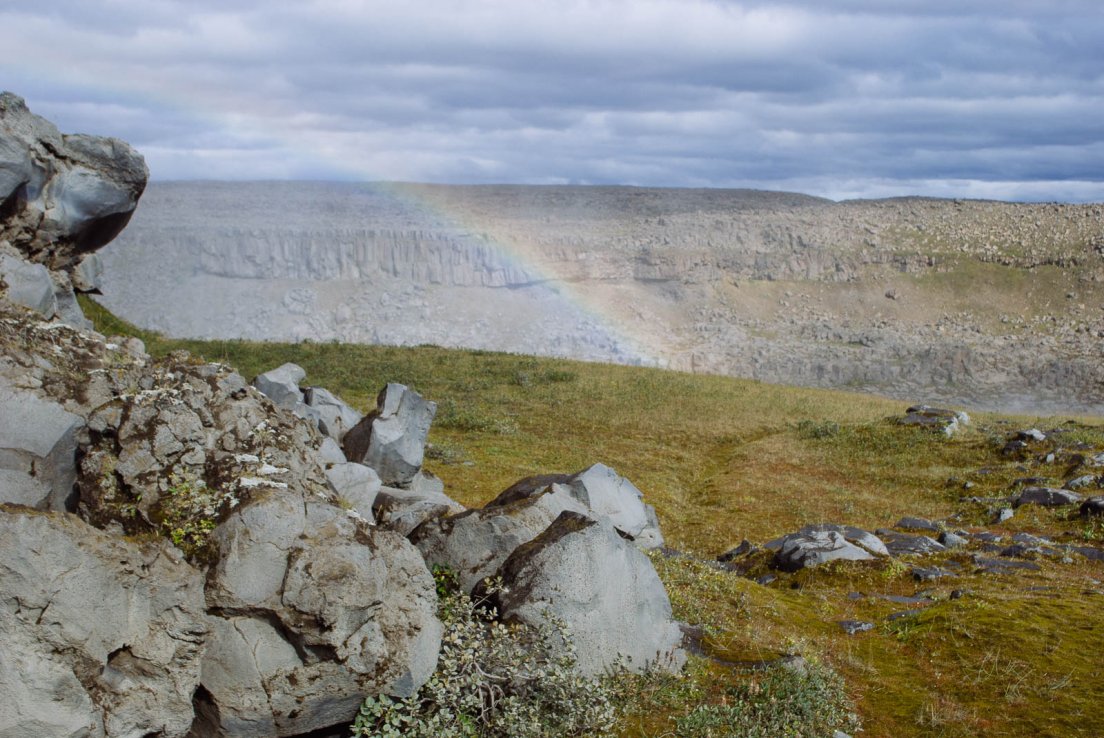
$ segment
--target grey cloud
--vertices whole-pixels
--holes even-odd
[[[523,3],[428,0],[411,4],[341,0],[270,1],[52,0],[44,5],[0,10],[0,42],[8,50],[0,67],[0,81],[64,128],[123,136],[146,152],[154,177],[409,179],[440,181],[590,182],[698,186],[792,186],[831,196],[908,192],[918,186],[927,194],[997,193],[1012,197],[1098,198],[1104,171],[1104,79],[1101,75],[1104,22],[1096,1],[958,0],[735,2],[696,0],[571,0]]]

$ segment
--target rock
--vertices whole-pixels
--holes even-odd
[[[73,510],[76,502],[74,484],[76,477],[77,433],[85,424],[80,417],[65,410],[57,403],[43,399],[33,392],[17,387],[0,374],[0,445],[0,468],[32,477],[38,483],[37,490],[48,489],[48,495],[34,499],[36,487],[14,477],[8,478],[14,486],[0,488],[0,501],[27,504],[41,510]]]
[[[935,532],[940,532],[941,528],[939,525],[929,520],[915,517],[902,517],[894,526],[894,528],[910,530],[923,530]]]
[[[85,293],[99,293],[102,283],[104,270],[102,257],[96,253],[90,253],[81,258],[71,271],[70,276],[73,289],[78,292]]]
[[[943,531],[938,538],[938,542],[948,549],[966,546],[969,542],[968,538],[951,531]]]
[[[401,536],[367,526],[327,503],[308,500],[286,490],[272,491],[235,512],[212,533],[218,553],[208,578],[207,605],[222,616],[213,623],[216,645],[203,665],[202,683],[208,704],[202,711],[207,722],[197,734],[225,736],[285,736],[301,734],[350,722],[365,694],[385,693],[403,696],[413,693],[434,670],[441,633],[433,581],[419,553]]]
[[[0,94],[0,202],[5,216],[0,224],[0,240],[7,240],[28,259],[54,270],[68,269],[76,265],[84,255],[110,242],[127,224],[148,179],[148,170],[142,157],[126,143],[115,139],[81,135],[62,135],[52,123],[30,113],[22,99],[7,92]]]
[[[425,472],[418,472],[411,482],[409,488],[401,488],[384,486],[378,495],[373,510],[378,523],[403,535],[408,535],[419,525],[427,520],[444,515],[462,513],[466,508],[450,498],[443,493],[443,484],[438,478]]]
[[[966,413],[947,409],[931,407],[926,405],[915,405],[907,408],[905,415],[896,422],[902,425],[917,426],[942,432],[949,437],[955,433],[961,425],[969,424],[970,420]]]
[[[598,463],[573,475],[541,475],[520,480],[491,501],[486,507],[505,505],[530,496],[549,494],[573,498],[595,517],[606,519],[618,530],[635,541],[642,548],[661,548],[663,540],[653,506],[644,504],[642,492],[629,481],[604,464]],[[563,509],[570,509],[565,501]]]
[[[1075,491],[1086,487],[1093,486],[1102,487],[1102,478],[1092,475],[1082,475],[1066,482],[1063,486],[1063,488],[1071,491]]]
[[[717,557],[717,562],[726,563],[751,554],[758,550],[758,548],[745,539],[736,547],[729,550]]]
[[[270,399],[279,407],[294,411],[303,403],[303,396],[297,383],[305,378],[306,372],[298,365],[291,363],[285,363],[279,367],[259,375],[252,382],[253,386]]]
[[[999,508],[993,516],[993,522],[997,524],[1005,522],[1013,518],[1015,514],[1015,510],[1011,508]]]
[[[306,405],[318,411],[318,426],[320,431],[340,444],[347,432],[359,422],[363,416],[339,398],[321,387],[308,387],[304,393],[304,400]]]
[[[885,544],[891,555],[895,556],[910,555],[928,555],[944,551],[945,547],[929,537],[921,535],[915,535],[900,533],[889,530],[879,529],[876,533]]]
[[[824,532],[828,531],[840,533],[845,540],[861,547],[873,554],[884,556],[889,555],[889,551],[878,537],[867,531],[851,526],[831,524],[816,524],[805,526],[798,531],[791,535],[804,535],[817,532]],[[785,536],[765,543],[764,548],[777,551],[788,536]]]
[[[1013,504],[1017,507],[1027,504],[1034,504],[1046,507],[1057,507],[1075,504],[1082,501],[1082,496],[1067,490],[1044,487],[1029,487],[1024,489]]]
[[[873,623],[854,620],[843,620],[838,622],[841,628],[849,635],[854,635],[871,630],[875,627]]]
[[[325,473],[331,488],[336,496],[338,505],[354,510],[367,522],[373,522],[373,506],[382,486],[379,478],[375,471],[366,466],[350,462],[334,464],[327,469]]]
[[[385,486],[404,487],[410,484],[420,469],[423,461],[425,441],[436,410],[436,404],[426,400],[417,393],[400,384],[390,383],[379,393],[376,409],[348,431],[344,439],[344,450],[348,459],[371,467],[376,470]]]
[[[1037,571],[1041,568],[1036,564],[1029,561],[1014,561],[1006,558],[1000,559],[987,558],[975,555],[973,560],[975,564],[980,572],[1000,574],[1006,574],[1013,573],[1017,571]]]
[[[893,622],[899,620],[916,616],[924,612],[922,609],[911,609],[892,613],[886,617],[886,621]]]
[[[925,582],[947,577],[952,577],[957,576],[954,572],[938,567],[914,567],[911,571],[913,578],[920,582]]]
[[[47,319],[52,318],[58,313],[58,307],[54,284],[46,267],[40,264],[25,261],[20,254],[6,242],[0,242],[0,283],[7,285],[2,294],[14,303],[38,312]]]
[[[6,696],[0,715],[0,734],[14,736],[91,736],[124,737],[153,735],[182,738],[189,732],[193,719],[192,696],[198,685],[205,632],[202,576],[163,541],[139,545],[99,532],[73,516],[24,512],[0,509],[0,625],[5,636],[0,641],[0,692]]]
[[[1047,437],[1045,433],[1032,427],[1031,429],[1021,430],[1017,432],[1016,437],[1017,440],[1028,442],[1040,442],[1045,441]]]
[[[498,571],[507,588],[494,594],[494,601],[503,619],[535,626],[546,625],[552,617],[567,625],[576,649],[578,670],[587,675],[598,675],[620,666],[638,673],[650,668],[677,672],[686,660],[685,652],[680,648],[682,633],[672,614],[666,591],[646,555],[621,537],[609,524],[566,510],[538,537],[515,550]]]
[[[1079,514],[1084,517],[1104,515],[1104,496],[1095,496],[1084,501],[1080,507]]]
[[[325,464],[342,464],[348,462],[339,444],[331,436],[325,436],[322,440],[319,450],[319,458]]]
[[[438,517],[427,520],[410,533],[409,538],[419,550],[429,565],[446,565],[454,569],[460,578],[460,585],[465,592],[471,592],[484,578],[494,575],[506,559],[521,545],[534,539],[566,510],[587,516],[587,509],[573,497],[556,494],[547,486],[544,492],[500,505],[488,506],[480,510],[472,510],[450,517]]]
[[[778,569],[791,572],[804,568],[818,565],[833,560],[870,560],[876,557],[868,550],[848,541],[843,534],[834,530],[817,530],[804,533],[799,532],[784,537],[775,555],[772,563]]]

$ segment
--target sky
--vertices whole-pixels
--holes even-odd
[[[739,2],[724,0],[297,0],[0,0],[0,88],[15,92],[64,131],[117,136],[144,153],[154,179],[319,179],[464,183],[595,184],[783,189],[839,199],[913,194],[1022,200],[1104,201],[1104,7],[1099,0],[795,0],[791,2]]]

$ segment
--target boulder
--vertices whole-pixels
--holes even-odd
[[[894,556],[911,555],[927,555],[944,551],[944,546],[928,536],[900,533],[889,530],[880,529],[875,532],[884,543],[890,554]]]
[[[304,392],[304,401],[307,406],[315,409],[318,414],[318,426],[323,435],[330,437],[340,444],[346,433],[358,423],[363,416],[342,400],[323,388],[317,387],[309,387]]]
[[[526,497],[549,494],[573,498],[595,517],[606,519],[618,530],[632,539],[642,548],[662,548],[663,539],[654,507],[644,504],[642,492],[629,481],[604,464],[598,463],[573,475],[541,475],[520,480],[487,504],[487,508],[509,504]]]
[[[5,636],[0,641],[0,692],[6,696],[0,709],[0,736],[88,736],[125,737],[153,735],[184,738],[193,723],[192,696],[198,686],[205,633],[202,576],[165,542],[138,544],[99,532],[73,516],[24,512],[8,508],[0,511],[0,625]]]
[[[924,530],[938,533],[941,529],[938,523],[925,519],[916,517],[907,516],[900,519],[893,527],[905,530]]]
[[[964,535],[950,531],[942,531],[938,537],[938,541],[943,547],[948,549],[953,548],[959,548],[968,545],[969,539]]]
[[[409,539],[419,550],[429,565],[446,565],[457,571],[463,591],[470,592],[485,578],[493,575],[514,550],[537,537],[566,509],[586,516],[587,509],[572,497],[554,494],[549,486],[543,493],[520,499],[510,503],[473,510],[449,517],[434,517],[422,523],[410,533]]]
[[[0,210],[5,216],[0,224],[0,240],[7,240],[29,260],[59,271],[73,268],[85,254],[96,250],[112,240],[128,223],[147,182],[148,170],[142,157],[129,145],[116,139],[82,135],[62,135],[53,124],[31,113],[22,98],[6,92],[0,94]]]
[[[1078,513],[1084,517],[1104,515],[1104,496],[1097,496],[1086,499],[1081,505]]]
[[[373,511],[378,524],[406,536],[425,521],[445,515],[462,513],[466,508],[444,494],[442,480],[424,471],[416,474],[407,488],[383,486],[377,496]]]
[[[305,378],[307,372],[298,365],[288,362],[277,368],[261,374],[254,378],[252,383],[259,391],[270,399],[279,407],[293,411],[303,403],[303,395],[297,383]]]
[[[409,695],[428,679],[435,667],[442,629],[437,617],[434,582],[417,550],[399,535],[367,526],[332,505],[304,498],[286,490],[271,491],[238,510],[213,532],[217,557],[208,577],[207,600],[211,612],[221,614],[212,624],[216,644],[203,666],[203,736],[286,736],[350,723],[365,694]]]
[[[325,436],[322,440],[319,450],[319,459],[324,465],[333,464],[346,463],[347,460],[339,444],[331,436]]]
[[[832,524],[816,524],[805,526],[794,533],[765,543],[763,548],[776,551],[781,549],[787,538],[795,536],[807,536],[815,533],[832,532],[839,533],[845,541],[858,546],[877,556],[888,556],[889,552],[884,543],[875,535],[867,531],[851,526]]]
[[[421,468],[424,457],[424,446],[432,420],[436,412],[436,404],[423,398],[417,393],[400,384],[389,383],[377,397],[377,408],[346,433],[344,440],[344,451],[348,459],[371,467],[376,470],[385,485],[395,487],[409,486]]]
[[[381,482],[375,471],[366,466],[350,462],[332,464],[325,472],[329,484],[337,498],[337,503],[342,506],[354,510],[364,519],[369,522],[374,521],[372,509],[377,495],[381,489]]]
[[[687,658],[681,648],[682,630],[672,618],[671,606],[664,587],[646,555],[621,537],[608,523],[566,510],[541,535],[516,549],[498,570],[506,588],[493,594],[494,603],[503,619],[539,627],[558,620],[568,627],[576,652],[578,669],[585,675],[598,675],[620,667],[636,673],[651,669],[678,671]]]
[[[5,286],[2,294],[14,303],[38,312],[46,318],[52,318],[58,313],[58,307],[54,284],[46,267],[41,264],[28,262],[12,247],[6,242],[0,242],[0,282]]]
[[[8,484],[0,489],[0,502],[28,504],[41,510],[72,510],[76,502],[74,484],[76,477],[77,433],[85,424],[80,417],[62,408],[60,404],[42,398],[33,392],[17,387],[4,376],[0,375],[0,448],[0,469],[32,477],[39,485],[29,485],[17,476],[8,476]],[[44,488],[49,494],[40,496]]]
[[[1034,504],[1046,507],[1058,507],[1080,503],[1083,498],[1079,495],[1068,490],[1044,487],[1026,487],[1014,502],[1016,508],[1025,504]]]
[[[898,424],[921,427],[941,432],[949,437],[959,430],[960,426],[969,424],[970,420],[969,416],[964,412],[932,407],[925,405],[915,405],[907,408],[905,415],[897,420]]]
[[[795,571],[834,560],[868,560],[876,558],[869,550],[847,540],[842,533],[835,530],[812,530],[807,532],[791,534],[783,538],[772,562],[775,567],[783,571]]]

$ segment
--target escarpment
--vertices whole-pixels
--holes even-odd
[[[800,195],[739,190],[307,183],[166,183],[153,186],[132,225],[107,252],[106,306],[141,325],[179,336],[440,345],[653,365],[809,386],[852,388],[911,400],[917,396],[993,409],[1092,413],[1104,407],[1104,372],[1098,359],[1104,331],[1104,209],[1099,205],[1022,204],[909,198],[838,203]]]

